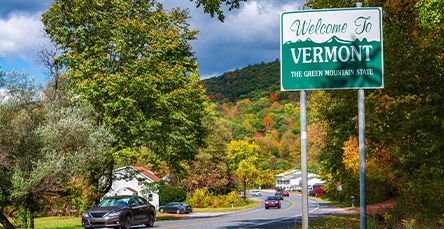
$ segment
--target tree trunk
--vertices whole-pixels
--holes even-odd
[[[65,216],[71,216],[71,208],[70,204],[68,204],[65,210]]]
[[[32,208],[30,210],[30,228],[33,229],[34,229],[34,220],[35,216],[34,218],[34,212]]]
[[[0,222],[3,226],[6,229],[15,229],[14,225],[12,225],[8,219],[3,213],[4,212],[0,211]]]

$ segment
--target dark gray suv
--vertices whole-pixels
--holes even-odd
[[[156,219],[156,213],[155,206],[151,204],[144,198],[137,196],[115,196],[111,197],[108,197],[102,200],[98,205],[84,213],[82,217],[82,226],[86,228],[121,227],[127,229],[135,225],[144,225],[148,227],[153,227]]]

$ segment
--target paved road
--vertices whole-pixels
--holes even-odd
[[[205,229],[231,229],[254,228],[262,229],[262,228],[285,229],[289,229],[297,225],[300,225],[302,216],[301,212],[301,195],[293,194],[283,200],[281,209],[265,209],[263,202],[266,196],[273,195],[274,192],[268,191],[263,191],[263,197],[255,197],[262,202],[260,206],[252,209],[234,212],[222,213],[192,213],[182,220],[156,222],[154,229],[155,228],[182,228]],[[345,213],[327,204],[311,199],[309,199],[309,220],[333,214],[342,214]]]

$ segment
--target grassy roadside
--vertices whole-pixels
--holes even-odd
[[[35,228],[44,229],[82,229],[81,222],[81,217],[69,217],[63,216],[61,217],[53,216],[51,217],[40,217],[35,219]],[[223,212],[238,211],[247,209],[255,207],[260,205],[260,201],[255,200],[251,200],[251,203],[245,206],[225,208],[194,208],[192,212]],[[157,221],[175,220],[181,218],[185,215],[180,215],[164,213],[157,212]],[[0,224],[0,229],[4,229],[3,228]]]
[[[360,229],[360,216],[355,214],[350,214],[352,215],[343,215],[331,216],[327,216],[321,219],[312,221],[309,222],[310,229],[324,229],[335,228],[348,229]],[[367,227],[370,228],[380,228],[377,224],[372,218],[368,218],[367,223]],[[302,229],[302,226],[298,226],[293,228],[291,229]]]
[[[193,208],[193,212],[226,212],[235,211],[244,210],[256,207],[260,205],[261,203],[260,201],[253,199],[249,199],[249,201],[250,203],[244,206],[240,206],[238,207],[235,206],[226,208]]]

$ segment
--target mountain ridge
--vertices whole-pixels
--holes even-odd
[[[247,98],[259,98],[264,96],[268,96],[270,92],[274,92],[280,89],[280,61],[276,59],[277,60],[266,63],[263,62],[259,64],[249,65],[241,69],[226,72],[221,75],[205,79],[201,81],[206,88],[208,97],[213,101],[224,102],[226,101],[235,102],[240,99]]]

